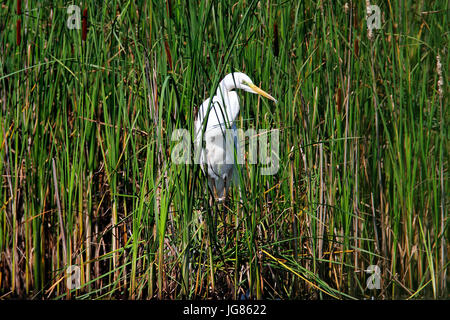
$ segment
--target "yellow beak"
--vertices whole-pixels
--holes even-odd
[[[277,103],[277,100],[269,94],[261,89],[255,85],[253,84],[248,84],[249,87],[256,93]]]

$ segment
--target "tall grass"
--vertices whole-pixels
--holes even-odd
[[[440,1],[389,1],[377,3],[382,11],[381,28],[368,36],[365,1],[171,1],[79,1],[21,1],[21,13],[13,0],[0,6],[0,168],[2,183],[0,198],[0,298],[169,298],[218,298],[319,299],[448,297],[448,109],[448,3]],[[244,129],[280,129],[280,168],[274,176],[261,175],[262,165],[244,165],[240,174],[240,190],[235,187],[225,205],[211,202],[206,180],[198,165],[181,165],[171,162],[171,153],[178,142],[171,139],[174,129],[192,129],[194,108],[213,93],[223,75],[233,71],[243,71],[280,101],[276,106],[256,96],[241,92],[241,109],[237,125]],[[87,11],[87,34],[67,28],[67,7],[72,3]],[[66,284],[66,269],[72,264],[80,267],[81,288],[70,290]],[[381,271],[381,289],[367,288],[368,266],[377,264]],[[441,75],[437,72],[440,57]]]

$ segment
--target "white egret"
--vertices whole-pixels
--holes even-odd
[[[240,110],[238,94],[233,89],[242,89],[248,92],[260,95],[277,103],[276,99],[252,83],[252,81],[246,74],[238,72],[227,74],[219,84],[215,95],[210,103],[210,98],[206,99],[199,108],[194,122],[195,134],[195,148],[200,152],[198,160],[204,173],[208,175],[208,182],[209,186],[217,200],[222,201],[225,199],[227,190],[231,182],[236,179],[235,160],[234,155],[239,153],[239,145],[237,137],[237,130],[234,122]],[[210,105],[209,115],[208,110]]]

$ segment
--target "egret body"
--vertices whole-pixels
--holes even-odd
[[[271,100],[277,102],[275,98],[256,86],[246,74],[238,72],[227,74],[219,84],[215,96],[211,99],[206,99],[199,108],[194,122],[195,138],[195,144],[196,150],[199,150],[199,162],[203,171],[208,177],[208,184],[214,195],[219,201],[223,201],[226,195],[226,191],[233,179],[236,179],[235,160],[235,152],[238,154],[240,152],[235,121],[240,109],[238,94],[233,89],[241,89],[251,93],[258,94]]]

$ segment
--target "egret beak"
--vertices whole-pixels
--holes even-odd
[[[277,103],[277,100],[269,94],[261,89],[255,85],[253,84],[248,84],[249,87],[256,93],[260,95]]]

